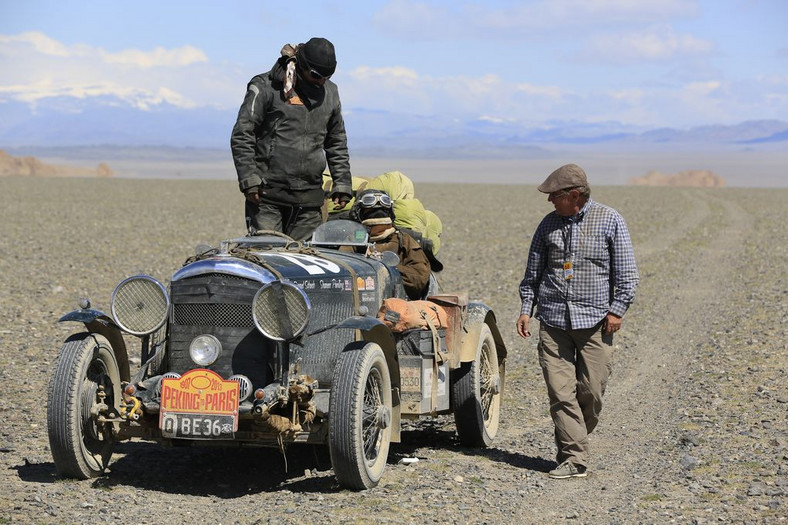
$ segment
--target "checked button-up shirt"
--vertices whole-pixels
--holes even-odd
[[[519,288],[522,305],[521,314],[531,315],[535,305],[537,318],[548,325],[564,330],[592,328],[610,312],[622,317],[633,301],[639,278],[629,233],[624,219],[613,209],[589,199],[577,216],[563,217],[553,212],[544,217],[537,229],[531,242],[525,274]],[[567,279],[566,262],[571,262],[571,278]]]

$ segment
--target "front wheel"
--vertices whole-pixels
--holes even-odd
[[[476,356],[473,362],[462,363],[461,367],[452,372],[452,406],[459,439],[463,445],[477,447],[488,447],[496,436],[499,425],[501,394],[500,372],[495,342],[488,324],[483,324],[480,332]]]
[[[82,333],[69,337],[61,348],[52,378],[49,385],[48,398],[47,421],[50,446],[57,472],[63,477],[85,479],[101,475],[108,465],[115,441],[110,424],[98,422],[98,415],[108,415],[114,408],[116,399],[119,395],[120,377],[117,361],[110,344],[106,338],[98,334]]]
[[[335,366],[329,407],[329,448],[333,469],[340,484],[345,487],[358,490],[375,487],[382,476],[386,463],[391,439],[392,407],[391,381],[384,353],[378,344],[361,342],[352,344],[342,353]]]

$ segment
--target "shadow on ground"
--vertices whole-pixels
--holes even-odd
[[[514,467],[540,472],[548,472],[556,467],[556,462],[539,457],[534,457],[493,447],[483,448],[466,447],[461,444],[455,430],[453,423],[449,423],[445,420],[432,420],[427,419],[406,424],[408,429],[403,431],[401,437],[401,443],[392,443],[388,463],[396,463],[404,457],[423,456],[426,449],[433,449],[452,450],[464,455],[484,457],[492,461],[509,464]]]
[[[117,444],[108,475],[78,483],[91,483],[95,488],[110,490],[116,486],[130,486],[141,489],[167,493],[217,497],[230,499],[258,493],[286,490],[304,493],[333,493],[342,491],[333,474],[328,447],[308,445],[291,445],[286,448],[284,457],[281,450],[270,448],[225,448],[165,447],[149,442],[128,442]],[[407,457],[425,457],[429,450],[442,450],[470,456],[484,457],[490,460],[533,471],[546,472],[555,467],[555,462],[497,448],[472,448],[463,446],[458,439],[453,424],[442,419],[405,422],[400,443],[392,443],[387,462],[392,465]],[[22,465],[12,467],[23,481],[37,483],[53,483],[61,480],[52,462],[32,463],[27,461]]]
[[[257,493],[284,490],[303,492],[332,493],[342,490],[334,477],[327,448],[307,445],[291,445],[286,450],[286,463],[280,450],[264,448],[204,448],[182,447],[165,448],[154,443],[133,442],[117,444],[107,475],[80,483],[91,483],[94,487],[109,490],[116,486],[132,486],[140,489],[167,493],[234,498]],[[22,481],[49,484],[61,480],[52,462],[33,464],[27,462],[14,468]]]
[[[16,470],[20,479],[25,482],[40,483],[50,483],[55,482],[58,478],[53,462],[37,463],[30,463],[26,458],[24,464],[16,466],[10,467],[9,470]]]

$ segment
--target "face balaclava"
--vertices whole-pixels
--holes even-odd
[[[313,70],[323,77],[330,77],[335,71],[337,65],[334,47],[332,43],[326,39],[314,37],[307,42],[298,46],[296,56],[300,66],[305,70]]]
[[[360,213],[361,223],[369,229],[369,240],[375,242],[385,239],[392,235],[395,231],[391,217],[387,209],[377,208],[363,209]]]
[[[315,107],[322,104],[325,94],[324,86],[310,83],[304,76],[305,71],[313,70],[323,77],[330,77],[336,69],[336,60],[333,43],[323,38],[315,37],[297,47],[296,53],[297,71],[298,79],[295,88],[301,98],[309,107]]]

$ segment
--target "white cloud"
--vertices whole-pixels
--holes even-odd
[[[688,34],[677,34],[668,26],[650,27],[646,31],[614,34],[598,34],[590,38],[588,47],[579,54],[585,60],[593,59],[602,62],[625,63],[633,63],[645,61],[665,61],[696,56],[705,56],[714,51],[714,44],[706,40],[700,39]]]
[[[186,46],[170,50],[160,47],[156,47],[153,51],[145,52],[135,49],[125,50],[118,53],[110,53],[103,50],[99,50],[99,55],[106,63],[128,65],[142,68],[159,67],[180,67],[202,62],[207,62],[208,60],[204,53],[200,50],[191,46]]]
[[[44,100],[59,97],[68,97],[79,99],[101,98],[105,101],[114,98],[136,108],[147,110],[163,103],[183,108],[237,104],[240,100],[217,100],[217,93],[237,93],[245,81],[217,70],[199,48],[185,46],[169,49],[158,47],[148,51],[129,49],[113,52],[83,44],[66,45],[39,32],[29,32],[16,35],[0,35],[0,68],[3,72],[0,82],[0,100],[17,100],[34,106]],[[204,89],[210,83],[212,90]],[[223,82],[233,83],[231,87]]]
[[[719,80],[709,80],[676,85],[657,85],[647,88],[633,88],[589,94],[587,101],[594,101],[595,113],[597,117],[648,127],[662,126],[675,127],[689,127],[707,123],[734,123],[748,118],[743,106],[730,91],[726,83]]]
[[[408,87],[412,87],[417,85],[419,81],[419,76],[414,70],[404,67],[399,66],[375,68],[367,66],[360,66],[349,72],[350,77],[363,82],[371,82],[375,83],[382,82],[388,85],[400,85]]]
[[[760,83],[764,85],[771,86],[779,88],[788,88],[788,74],[781,74],[777,75],[765,75],[759,76],[756,80]]]
[[[515,122],[515,120],[510,118],[506,118],[495,116],[481,115],[477,120],[493,124],[505,124]]]
[[[561,88],[554,86],[541,86],[528,83],[521,83],[516,86],[515,89],[520,92],[536,97],[543,97],[555,100],[560,100],[564,94]]]
[[[454,92],[466,93],[472,97],[488,97],[493,95],[505,84],[499,76],[491,74],[487,74],[480,77],[458,77],[450,79],[446,82],[446,87],[447,91]]]
[[[565,93],[557,86],[510,82],[495,74],[475,76],[458,75],[447,77],[422,75],[409,68],[399,66],[382,68],[363,66],[350,71],[345,78],[337,79],[345,108],[370,108],[397,113],[407,113],[423,115],[460,116],[464,118],[482,118],[489,122],[504,120],[531,118],[536,113],[546,115],[550,108],[561,104]]]
[[[0,86],[0,94],[6,93],[12,95],[17,100],[33,105],[44,99],[62,97],[67,97],[81,100],[108,96],[124,101],[130,106],[143,110],[149,110],[153,106],[165,103],[184,108],[193,108],[195,104],[185,99],[178,93],[163,87],[156,90],[141,89],[129,86],[115,84],[108,82],[93,85],[60,83],[56,85],[51,82],[43,81],[33,85]]]
[[[645,93],[642,89],[636,88],[616,90],[609,93],[609,96],[614,100],[625,102],[632,105],[640,104],[644,97]]]
[[[723,83],[719,81],[706,81],[704,82],[691,82],[685,85],[675,93],[675,98],[681,108],[691,112],[696,118],[700,116],[705,122],[729,122],[731,107],[726,104],[727,99]]]
[[[39,32],[27,32],[17,35],[10,36],[8,35],[0,35],[0,49],[4,52],[13,46],[29,46],[37,53],[44,55],[60,57],[67,57],[73,55],[75,51],[43,34]]]
[[[524,29],[550,31],[558,29],[607,26],[623,24],[663,22],[674,18],[694,15],[698,11],[695,1],[678,0],[544,0],[504,9],[489,9],[487,4],[478,5],[469,10],[471,16],[466,21],[485,28],[498,30],[513,29]]]
[[[67,46],[39,32],[25,32],[15,36],[0,35],[0,47],[7,51],[13,48],[21,52],[26,48],[39,55],[64,58],[87,58],[98,59],[109,64],[120,64],[146,68],[159,66],[170,67],[185,66],[196,63],[207,62],[207,58],[201,50],[191,46],[184,46],[172,49],[157,47],[151,51],[144,51],[136,49],[127,49],[116,53],[112,53],[100,48],[95,48],[82,44]]]
[[[732,122],[744,115],[737,110],[742,106],[730,94],[724,81],[715,79],[681,84],[668,83],[628,87],[613,90],[588,88],[574,90],[547,84],[513,82],[497,75],[439,77],[422,75],[407,67],[376,68],[360,67],[338,80],[347,114],[353,108],[428,116],[459,117],[465,120],[473,119],[494,124],[579,120],[583,122],[615,121],[638,126],[690,126],[708,122]],[[770,79],[768,88],[761,93],[779,93],[776,79]],[[776,105],[782,101],[775,95],[767,101]]]
[[[719,90],[722,85],[721,81],[708,81],[704,82],[691,82],[685,86],[684,91],[686,94],[692,97],[706,97]]]
[[[647,22],[662,21],[676,17],[695,16],[699,10],[696,0],[557,0],[544,0],[533,7],[534,11],[546,11],[548,15],[553,17],[553,22],[569,21],[580,24],[586,24],[599,21],[605,22]]]
[[[682,84],[678,77],[663,74],[656,83],[648,77],[625,75],[621,82],[577,82],[578,75],[561,83],[557,77],[540,71],[540,77],[511,79],[512,68],[454,67],[451,71],[465,73],[445,75],[428,63],[423,70],[414,65],[417,61],[383,67],[362,66],[338,71],[334,78],[339,87],[347,116],[354,110],[401,114],[455,118],[465,121],[480,119],[491,123],[575,120],[588,122],[610,120],[645,126],[680,126],[711,122],[729,122],[763,116],[766,110],[777,118],[786,119],[788,75],[765,76],[739,83],[724,72],[705,70],[690,77],[704,81]],[[182,108],[237,108],[243,98],[248,72],[231,63],[213,64],[202,50],[189,46],[168,48],[108,50],[82,44],[66,45],[41,33],[25,33],[13,36],[0,34],[0,101],[15,100],[35,106],[49,99],[73,98],[88,103],[118,103],[149,111],[164,104]],[[702,58],[715,51],[709,42],[674,32],[669,26],[651,26],[646,30],[596,38],[595,59],[660,62],[672,57],[671,68],[686,57]],[[555,16],[568,7],[626,15],[634,2],[601,2],[590,0],[586,8],[572,2],[557,2]],[[677,12],[690,3],[666,1],[667,7]],[[657,2],[645,2],[645,6],[656,10]],[[422,16],[432,16],[428,5]],[[532,57],[517,57],[526,64]],[[532,71],[521,66],[516,73]],[[576,14],[565,14],[566,21]],[[411,5],[396,1],[393,5]],[[555,57],[545,55],[545,62]]]
[[[338,83],[344,108],[356,107],[360,108],[391,111],[404,108],[413,113],[429,113],[432,107],[427,93],[431,88],[433,80],[428,77],[424,77],[408,67],[394,66],[377,68],[366,66],[359,66],[344,74],[336,75],[334,80]]]
[[[624,24],[660,23],[698,15],[699,9],[696,0],[543,0],[519,2],[507,7],[497,7],[486,0],[451,4],[438,4],[412,0],[395,0],[386,4],[375,16],[376,23],[392,35],[408,36],[415,35],[427,39],[439,39],[458,36],[515,39],[530,39],[535,33],[544,34],[571,29],[585,32],[588,27],[607,27]]]

